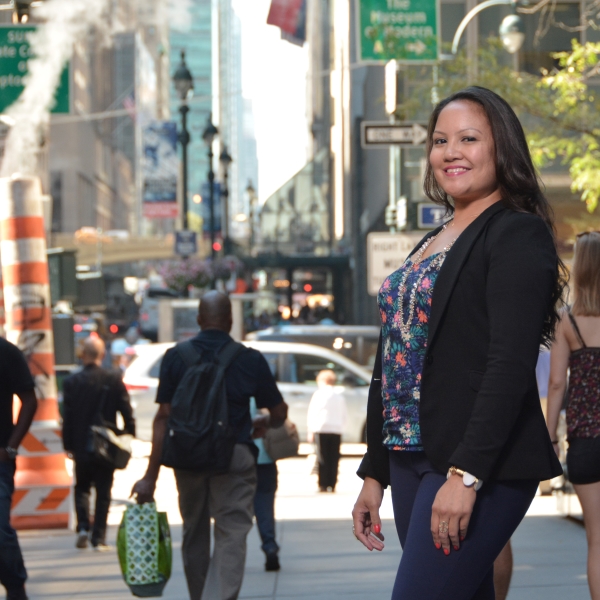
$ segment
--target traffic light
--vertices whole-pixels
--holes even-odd
[[[23,1],[16,1],[14,7],[13,22],[25,24],[29,21],[29,14],[31,2]]]

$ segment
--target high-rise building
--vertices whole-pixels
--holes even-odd
[[[198,202],[201,196],[203,183],[207,181],[207,174],[209,169],[206,146],[203,141],[202,135],[208,119],[213,111],[213,100],[214,90],[213,77],[214,53],[214,5],[216,0],[192,0],[189,4],[189,21],[184,29],[180,24],[176,30],[172,25],[169,33],[171,76],[181,61],[181,52],[185,50],[185,61],[193,77],[194,88],[193,95],[188,101],[189,110],[188,117],[188,128],[191,138],[188,148],[188,191],[189,223],[191,228],[199,231],[201,212],[201,206]],[[170,85],[170,98],[171,118],[180,124],[179,111],[180,101],[171,82]]]
[[[53,115],[50,121],[47,192],[52,196],[52,233],[74,233],[83,227],[125,230],[136,233],[144,232],[141,216],[139,186],[136,181],[140,150],[138,133],[143,119],[164,118],[168,115],[165,90],[165,50],[167,46],[165,23],[159,17],[164,15],[166,0],[151,0],[139,6],[123,0],[113,3],[111,15],[112,43],[106,44],[106,30],[92,30],[87,38],[75,44],[70,64],[71,115]]]
[[[235,239],[244,236],[244,229],[236,225],[235,215],[249,215],[249,208],[246,188],[249,180],[252,180],[254,188],[258,190],[258,169],[252,102],[242,97],[242,32],[240,19],[233,10],[231,0],[219,0],[219,55],[218,59],[219,123],[221,148],[226,147],[233,160],[229,168],[229,200],[228,204],[229,226],[228,234]]]

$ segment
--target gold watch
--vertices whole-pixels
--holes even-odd
[[[463,483],[466,487],[473,487],[474,490],[477,491],[483,486],[483,482],[473,475],[465,471],[460,469],[455,466],[451,466],[448,471],[447,475],[447,479],[456,474],[462,477]]]

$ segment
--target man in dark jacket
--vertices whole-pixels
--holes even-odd
[[[127,391],[119,374],[108,371],[100,367],[105,354],[105,346],[101,338],[88,338],[84,344],[82,356],[84,366],[83,370],[68,377],[63,384],[63,442],[65,451],[75,460],[75,503],[77,519],[77,537],[76,548],[86,548],[90,529],[89,502],[90,489],[94,485],[96,492],[95,516],[91,536],[92,546],[98,550],[105,550],[109,548],[104,541],[114,473],[114,468],[94,459],[90,446],[90,426],[105,423],[113,425],[116,423],[116,413],[121,412],[125,425],[125,433],[135,435],[135,422]]]
[[[14,478],[18,449],[30,426],[37,408],[37,401],[34,390],[34,382],[24,356],[16,346],[0,337],[0,582],[7,590],[6,600],[27,600],[25,585],[27,575],[16,532],[10,525],[10,513],[14,487]],[[16,423],[13,422],[13,395],[17,395],[21,401],[21,405]]]

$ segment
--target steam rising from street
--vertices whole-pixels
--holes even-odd
[[[7,114],[14,122],[7,139],[0,176],[10,176],[16,173],[23,175],[32,175],[37,173],[37,156],[44,129],[49,120],[49,114],[54,101],[54,96],[63,68],[72,55],[74,44],[86,38],[91,27],[107,30],[110,26],[107,17],[111,0],[49,0],[36,9],[35,15],[45,22],[29,37],[32,54],[36,57],[28,61],[28,72],[25,89],[15,104],[8,109]],[[174,28],[184,30],[189,28],[191,0],[169,0],[167,7],[169,20]]]
[[[62,70],[72,54],[74,44],[87,36],[90,27],[104,21],[110,0],[50,0],[36,10],[36,14],[46,21],[30,38],[31,49],[35,58],[28,61],[28,74],[25,88],[18,101],[9,108],[8,114],[15,122],[7,138],[5,154],[0,174],[6,177],[18,172],[23,175],[36,174],[37,154],[43,125],[47,124],[55,93]]]

